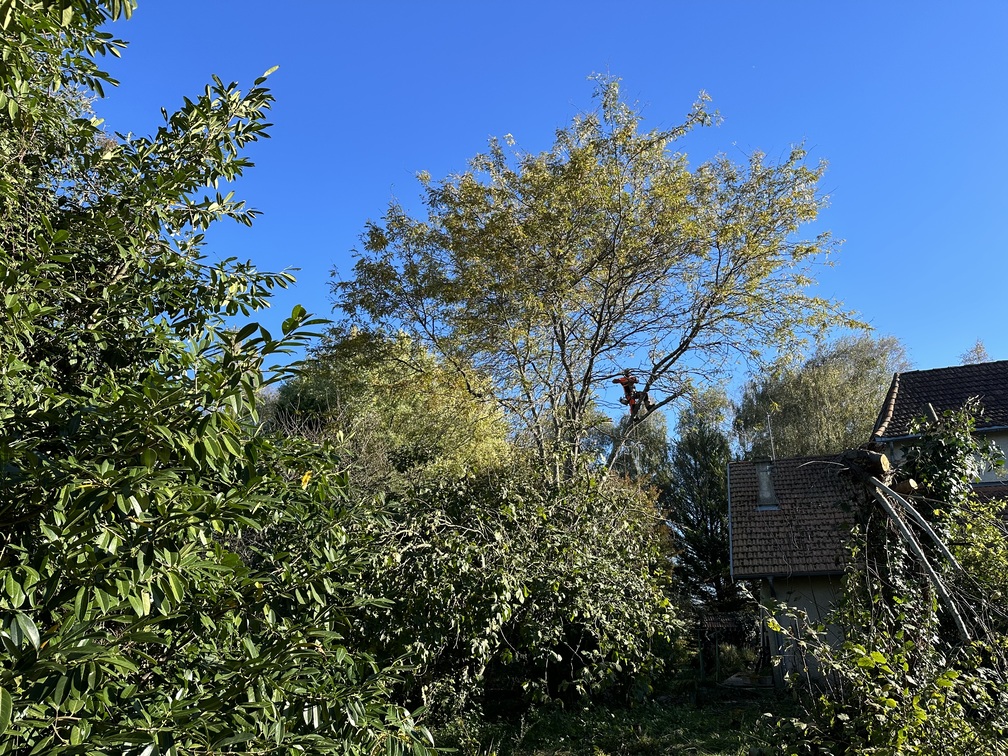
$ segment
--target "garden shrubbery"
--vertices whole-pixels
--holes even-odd
[[[150,137],[108,137],[91,114],[87,100],[109,82],[92,57],[123,46],[98,26],[132,8],[131,2],[81,0],[71,3],[8,3],[0,17],[0,289],[6,312],[0,323],[0,742],[0,754],[286,752],[290,753],[425,752],[431,739],[392,698],[398,671],[347,640],[361,601],[354,581],[371,553],[351,535],[382,516],[380,509],[349,506],[345,471],[329,448],[263,432],[258,423],[259,392],[286,375],[264,367],[278,355],[303,346],[311,320],[298,306],[275,338],[258,326],[237,321],[267,306],[271,290],[291,284],[290,274],[269,275],[233,259],[211,264],[202,254],[203,231],[224,218],[249,224],[255,214],[230,196],[202,197],[249,166],[243,149],[264,135],[271,96],[260,78],[245,92],[216,80]]]
[[[405,682],[409,700],[449,712],[483,705],[492,712],[546,698],[573,700],[606,693],[619,697],[647,694],[649,682],[662,670],[669,642],[682,628],[669,598],[670,557],[653,499],[612,480],[604,484],[587,475],[556,486],[529,468],[513,466],[464,477],[439,478],[390,504],[394,526],[374,538],[380,559],[362,582],[376,596],[392,602],[387,612],[371,611],[361,637],[378,643],[385,658],[406,657],[414,667]]]

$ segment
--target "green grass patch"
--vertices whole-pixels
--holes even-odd
[[[760,717],[765,711],[789,709],[790,703],[772,698],[711,701],[704,705],[649,703],[627,708],[600,706],[572,710],[551,707],[527,714],[515,722],[488,722],[458,721],[440,732],[439,746],[457,749],[458,753],[502,756],[604,756],[686,754],[701,756],[746,756],[752,747],[764,747],[768,744],[758,731]]]

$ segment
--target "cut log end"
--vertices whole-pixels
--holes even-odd
[[[892,490],[902,495],[910,495],[914,494],[919,490],[919,486],[915,480],[911,479],[907,479],[897,483],[892,486]]]
[[[845,452],[843,456],[848,462],[870,474],[882,478],[887,478],[893,469],[891,462],[886,454],[866,449],[853,449]]]

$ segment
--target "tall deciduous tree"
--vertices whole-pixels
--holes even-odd
[[[804,149],[795,148],[777,165],[757,153],[742,167],[722,156],[692,169],[675,146],[692,128],[714,120],[703,95],[680,127],[642,131],[640,113],[620,98],[618,80],[598,78],[599,109],[575,118],[546,153],[528,154],[491,141],[488,153],[474,157],[469,171],[437,181],[421,173],[428,217],[415,218],[393,201],[381,223],[369,223],[352,277],[332,284],[337,309],[366,330],[404,331],[465,377],[489,376],[496,399],[546,462],[561,457],[560,470],[573,469],[596,401],[614,391],[609,381],[621,368],[633,367],[658,408],[684,395],[692,376],[718,374],[738,355],[759,360],[765,348],[791,350],[802,333],[846,318],[835,303],[807,294],[811,270],[833,247],[828,233],[809,240],[797,236],[802,225],[815,219],[824,201],[817,189],[824,165],[807,166]]]
[[[867,442],[894,372],[907,370],[909,365],[903,345],[893,337],[875,338],[866,335],[844,338],[820,348],[799,368],[785,368],[753,379],[745,387],[736,413],[735,426],[744,453],[750,457],[789,457],[836,453],[848,448],[855,448]]]

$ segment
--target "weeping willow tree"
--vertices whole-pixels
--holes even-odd
[[[782,458],[836,453],[862,445],[868,440],[894,373],[908,369],[909,365],[903,345],[895,338],[864,335],[843,338],[821,346],[803,364],[765,372],[747,383],[736,411],[734,426],[744,453],[750,458]]]

